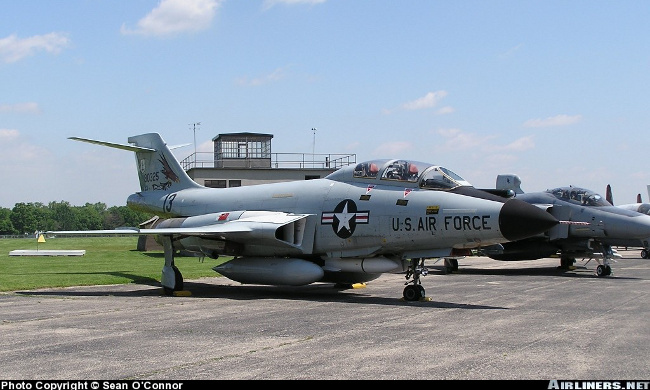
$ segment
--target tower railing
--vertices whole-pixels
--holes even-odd
[[[332,154],[288,153],[270,153],[270,168],[299,169],[331,169],[333,170],[356,163],[356,154]],[[215,161],[213,152],[197,152],[191,154],[180,162],[183,169],[187,171],[193,168],[215,168]],[[252,160],[259,161],[259,158],[238,158],[231,160],[243,161]],[[221,162],[226,162],[230,159],[225,159]],[[242,164],[247,167],[251,165]]]

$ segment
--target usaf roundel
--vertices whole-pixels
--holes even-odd
[[[339,238],[348,238],[353,234],[357,224],[368,224],[369,220],[369,211],[358,211],[357,206],[353,200],[347,199],[340,202],[332,212],[322,212],[321,225],[331,224],[334,232]]]

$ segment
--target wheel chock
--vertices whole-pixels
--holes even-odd
[[[172,295],[174,296],[187,297],[193,295],[190,293],[192,292],[187,290],[183,290],[181,291],[174,291]]]

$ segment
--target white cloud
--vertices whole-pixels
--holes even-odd
[[[129,29],[123,24],[121,28],[121,33],[126,35],[131,34],[136,34],[148,36],[161,36],[172,35],[177,33],[198,31],[207,29],[210,25],[220,4],[220,0],[163,0],[148,14],[139,20],[135,29]]]
[[[0,104],[0,113],[12,112],[21,113],[39,113],[40,109],[37,103],[31,102],[26,103],[12,104]]]
[[[516,140],[506,145],[501,148],[502,150],[519,152],[532,149],[536,146],[533,140],[534,136],[526,136],[528,137],[523,137]]]
[[[0,129],[0,143],[6,143],[14,140],[18,138],[19,137],[19,133],[17,130],[13,129]]]
[[[573,124],[578,122],[582,119],[582,115],[577,115],[571,116],[562,114],[553,117],[549,117],[544,119],[531,119],[524,122],[523,127],[549,127],[564,126]]]
[[[498,137],[496,135],[480,136],[473,133],[468,133],[456,128],[437,129],[435,132],[447,140],[444,145],[445,148],[457,150],[480,149],[492,154],[496,151],[515,152],[521,152],[535,148],[534,136],[529,136],[520,138],[508,144],[504,145],[492,142]]]
[[[268,9],[276,5],[289,5],[289,6],[293,5],[306,4],[311,5],[318,4],[326,2],[326,0],[265,0],[263,4],[263,9]]]
[[[8,172],[16,170],[17,168],[28,167],[37,162],[46,161],[50,157],[50,153],[39,146],[30,144],[25,141],[18,130],[12,129],[0,129],[0,167]]]
[[[459,129],[453,128],[447,129],[440,129],[436,132],[448,141],[445,142],[445,148],[448,148],[456,150],[464,150],[487,146],[489,141],[496,136],[487,136],[481,137],[471,133],[466,133]]]
[[[264,76],[248,80],[250,79],[243,77],[236,80],[237,84],[241,85],[256,86],[262,85],[271,82],[281,80],[284,76],[284,68],[278,68],[269,74]]]
[[[446,107],[442,107],[435,112],[439,115],[450,114],[456,111],[455,110],[453,107],[449,106],[444,106]]]
[[[447,91],[439,91],[435,92],[428,92],[425,96],[409,102],[402,104],[402,108],[406,110],[415,110],[434,107],[442,99],[447,95]]]
[[[429,92],[424,96],[420,98],[401,104],[398,108],[392,109],[382,109],[382,113],[387,115],[391,113],[400,109],[405,110],[417,110],[431,108],[436,106],[447,94],[447,92],[443,90],[444,91]],[[445,114],[453,112],[455,110],[451,107],[447,106],[438,110],[435,114]]]
[[[62,49],[69,45],[70,40],[65,33],[59,33],[54,32],[44,35],[36,35],[31,37],[20,39],[14,34],[0,40],[0,59],[6,63],[12,63],[20,60],[26,57],[33,55],[38,51],[45,51],[49,53],[56,54],[60,53]]]

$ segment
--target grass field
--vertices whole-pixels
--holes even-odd
[[[48,287],[60,287],[90,285],[125,284],[129,283],[159,285],[164,259],[163,250],[143,252],[137,250],[137,236],[127,237],[86,237],[64,238],[46,238],[45,242],[38,243],[36,238],[0,239],[0,291],[29,290]],[[184,257],[176,256],[175,263],[183,275],[184,279],[194,279],[202,277],[216,277],[220,275],[211,268],[231,258],[229,256],[216,259],[205,258],[202,263],[198,257]],[[85,256],[8,256],[12,250],[85,250]]]

